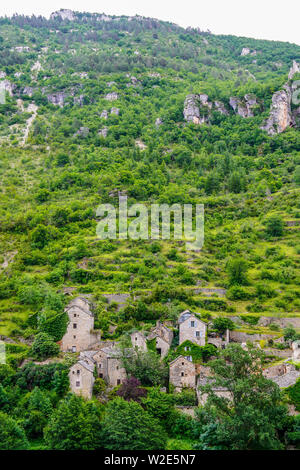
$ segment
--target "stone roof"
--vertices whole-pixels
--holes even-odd
[[[77,365],[76,364],[80,364],[82,366],[92,373],[94,372],[94,367],[90,365],[85,361],[84,360],[80,360],[75,364],[74,365],[73,367]]]
[[[169,366],[174,363],[181,359],[181,360],[184,359],[191,363],[193,363],[188,357],[190,356],[185,356],[181,355],[177,357],[174,360],[169,363]]]
[[[196,314],[189,312],[191,311],[185,310],[187,311],[182,312],[179,317],[178,319],[178,323],[181,324],[185,322],[186,320],[191,318],[192,317],[193,317],[199,321],[203,324],[206,325],[206,323],[200,319],[200,318],[196,316]]]
[[[99,351],[93,350],[88,350],[80,352],[80,357],[87,357],[92,360],[94,355]]]
[[[76,297],[76,298],[70,301],[70,302],[65,309],[66,312],[70,309],[75,307],[86,313],[91,316],[93,316],[93,314],[90,309],[90,304],[88,300],[84,297]],[[84,302],[84,305],[80,305],[81,301]]]

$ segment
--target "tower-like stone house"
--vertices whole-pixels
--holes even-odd
[[[94,324],[94,316],[90,309],[89,301],[83,297],[77,297],[69,303],[65,310],[68,314],[69,320],[67,331],[63,337],[61,343],[61,351],[78,352],[90,349],[100,341],[100,333],[93,332]]]
[[[179,356],[169,364],[169,380],[171,384],[175,387],[176,392],[183,390],[181,389],[187,387],[195,389],[196,385],[196,368],[194,363],[188,358],[183,356]]]
[[[93,365],[92,365],[87,362],[83,360],[79,360],[78,362],[71,367],[69,373],[70,387],[73,393],[80,395],[85,398],[90,399],[92,398],[92,394],[94,382],[94,369]]]
[[[188,340],[200,346],[204,346],[206,343],[206,333],[207,327],[206,323],[200,320],[197,316],[193,314],[188,311],[184,311],[180,316],[178,320],[179,326],[179,345]]]

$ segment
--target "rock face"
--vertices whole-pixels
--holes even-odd
[[[105,127],[101,129],[100,129],[98,133],[99,136],[105,138],[106,138],[108,133],[108,129],[109,128]]]
[[[294,122],[291,110],[291,90],[289,86],[285,85],[283,90],[278,91],[273,95],[270,113],[268,120],[262,128],[264,130],[270,135],[272,135],[283,132],[285,130],[289,127],[292,126]]]
[[[4,90],[11,96],[13,96],[13,91],[15,87],[9,80],[6,79],[0,82],[0,89]]]
[[[257,52],[258,51],[254,50],[251,52],[251,51],[248,47],[244,47],[242,50],[240,55],[243,56],[250,55],[248,54],[252,55],[252,56],[257,54]]]
[[[227,109],[226,109],[224,104],[223,103],[219,101],[215,101],[214,104],[215,107],[217,111],[224,115],[229,115],[229,113]]]
[[[59,92],[55,93],[47,95],[47,98],[49,102],[55,105],[62,107],[64,106],[64,101],[66,97],[66,94],[63,92]]]
[[[298,63],[294,60],[291,68],[289,72],[288,79],[291,80],[292,80],[294,76],[296,73],[300,73],[300,68]]]
[[[250,54],[250,49],[246,47],[244,48],[243,48],[240,55],[242,56],[246,56],[246,55]]]
[[[191,94],[186,97],[184,105],[184,118],[188,123],[192,122],[195,124],[201,124],[209,122],[209,112],[212,108],[212,103],[208,101],[208,96],[205,94]]]
[[[103,110],[100,115],[101,118],[106,119],[108,118],[108,111],[107,110]]]
[[[157,118],[155,122],[156,129],[157,128],[159,128],[163,123],[164,122],[160,119],[162,118]]]
[[[231,97],[229,103],[235,112],[237,114],[245,118],[249,117],[253,117],[255,108],[257,108],[258,104],[256,97],[252,94],[245,94],[244,99],[240,99],[236,97]]]
[[[119,115],[120,111],[120,109],[115,107],[112,107],[110,113],[114,115]]]
[[[61,9],[58,11],[56,11],[52,13],[51,12],[50,19],[54,20],[58,18],[60,18],[63,20],[65,20],[74,21],[76,17],[73,11],[69,9]]]
[[[109,101],[113,101],[118,99],[118,94],[115,92],[111,92],[113,93],[108,93],[105,97],[105,99]]]
[[[76,133],[75,132],[74,137],[78,137],[76,136],[82,137],[84,138],[88,136],[89,132],[89,128],[87,127],[80,127]]]

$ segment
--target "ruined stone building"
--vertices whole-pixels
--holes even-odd
[[[173,331],[169,328],[159,321],[157,321],[156,325],[150,332],[148,336],[145,336],[143,332],[138,331],[131,334],[131,340],[133,348],[137,347],[139,349],[145,351],[147,350],[147,341],[151,341],[155,339],[155,343],[156,351],[162,358],[166,356],[172,343],[173,337]]]
[[[172,343],[173,337],[173,331],[169,328],[159,321],[157,321],[155,328],[151,330],[151,331],[147,338],[150,341],[154,339],[156,339],[156,350],[157,352],[161,357],[162,358],[166,356],[169,350]]]
[[[94,382],[94,366],[90,364],[84,360],[80,360],[71,367],[69,373],[70,387],[73,393],[80,395],[87,399],[92,399],[92,394]]]
[[[114,347],[105,347],[98,350],[85,351],[81,353],[80,358],[94,368],[96,368],[98,377],[104,379],[109,386],[114,387],[121,384],[127,377],[126,372],[121,362],[120,353],[118,349]]]
[[[196,368],[194,363],[188,357],[180,356],[175,359],[169,364],[169,382],[175,387],[175,391],[178,392],[187,387],[195,389],[196,385]]]
[[[63,337],[61,343],[61,347],[62,351],[74,352],[78,352],[90,349],[100,341],[100,332],[98,333],[93,332],[94,324],[94,316],[90,309],[90,305],[87,299],[83,297],[77,297],[69,303],[65,310],[69,317],[69,321],[67,331]]]
[[[204,346],[206,343],[206,336],[207,326],[205,322],[201,321],[198,317],[187,310],[187,311],[182,312],[178,320],[179,326],[179,345],[188,340],[200,346]]]
[[[140,350],[147,351],[147,341],[145,336],[144,333],[140,332],[141,331],[136,331],[130,335],[133,348],[135,349],[136,348]]]

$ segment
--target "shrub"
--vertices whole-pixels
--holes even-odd
[[[58,355],[60,350],[58,345],[54,342],[53,337],[48,334],[43,332],[37,334],[33,343],[31,350],[32,357],[33,357],[39,360],[43,360],[48,358],[54,356]]]

